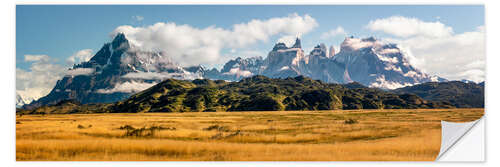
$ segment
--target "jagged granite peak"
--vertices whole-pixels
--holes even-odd
[[[129,45],[128,39],[126,37],[124,33],[117,33],[111,43],[112,43],[113,49],[116,49],[120,47],[124,49],[131,47]]]
[[[266,76],[273,77],[282,77],[280,78],[299,76],[297,75],[302,75],[302,67],[308,62],[307,58],[304,54],[304,52],[301,48],[296,46],[300,46],[300,41],[297,37],[298,45],[294,45],[295,47],[288,48],[274,49],[268,53],[268,55],[263,63],[263,70],[261,74]]]
[[[325,55],[323,56],[328,57],[328,51],[326,45],[324,43],[320,43],[319,46],[321,51],[325,53]]]
[[[297,37],[294,44],[291,48],[303,48],[301,46],[301,42],[299,38]]]
[[[326,46],[322,43],[317,45],[316,45],[310,53],[311,56],[314,56],[327,57],[327,53]]]
[[[122,53],[130,48],[130,45],[128,41],[123,33],[118,33],[110,43],[106,43],[96,54],[96,55],[91,58],[89,62],[94,63],[101,65],[111,64],[118,63],[115,61],[119,61],[119,57]]]
[[[328,57],[331,58],[333,58],[335,55],[335,49],[333,45],[331,46],[330,47]]]

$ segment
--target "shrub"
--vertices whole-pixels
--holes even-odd
[[[208,131],[213,130],[222,131],[226,132],[230,130],[226,127],[225,126],[213,125],[212,125],[208,127],[203,129],[204,130]]]
[[[345,124],[356,124],[359,122],[357,120],[349,118],[350,119],[345,120],[344,123]]]
[[[148,128],[144,127],[140,128],[135,128],[129,125],[124,125],[117,129],[126,130],[124,136],[129,137],[129,136],[140,137],[149,137],[154,136],[156,132],[163,130],[176,130],[176,128],[174,127],[167,127],[167,128],[159,126],[152,126]]]

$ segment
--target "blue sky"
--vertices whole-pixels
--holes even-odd
[[[448,26],[452,27],[455,34],[473,30],[479,26],[484,25],[484,6],[464,6],[460,5],[448,6],[389,6],[385,5],[353,6],[304,5],[290,6],[273,5],[269,6],[238,6],[232,5],[228,6],[212,5],[205,6],[161,5],[147,6],[125,5],[118,6],[112,5],[97,6],[93,5],[78,6],[56,5],[29,5],[27,6],[17,6],[16,15],[16,52],[17,68],[26,69],[30,68],[30,62],[24,62],[24,55],[29,54],[37,55],[44,54],[56,59],[56,63],[64,64],[66,58],[83,49],[92,49],[94,54],[106,42],[111,41],[109,33],[117,27],[122,25],[143,26],[149,25],[159,22],[174,22],[178,24],[188,24],[194,27],[203,28],[214,25],[218,27],[229,29],[235,24],[247,22],[253,19],[267,19],[275,17],[284,17],[292,13],[302,15],[307,14],[316,19],[318,26],[312,31],[302,36],[304,48],[307,49],[322,41],[328,45],[339,45],[344,37],[340,36],[321,40],[321,34],[342,25],[349,35],[360,36],[362,37],[372,35],[384,38],[384,34],[367,30],[364,26],[371,20],[393,16],[415,17],[423,21],[439,21]],[[279,37],[275,37],[268,41],[258,43],[248,47],[267,53]],[[135,20],[132,16],[141,16],[145,19],[141,21]]]

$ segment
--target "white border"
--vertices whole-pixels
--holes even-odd
[[[209,2],[202,0],[191,0],[187,1],[177,0],[172,0],[167,2],[164,0],[148,0],[147,2],[126,0],[107,0],[103,2],[99,0],[80,1],[76,1],[69,3],[63,0],[39,1],[24,1],[4,0],[0,6],[0,16],[3,23],[0,27],[1,31],[1,48],[2,54],[0,63],[1,77],[0,86],[3,90],[0,96],[2,126],[1,125],[2,134],[1,141],[3,148],[0,150],[1,166],[87,166],[91,165],[102,166],[163,166],[167,165],[184,166],[252,166],[256,165],[263,166],[329,166],[333,165],[338,166],[400,166],[473,166],[500,166],[500,159],[498,158],[500,148],[499,143],[493,141],[500,141],[500,134],[490,130],[500,126],[499,114],[500,108],[494,99],[499,99],[500,91],[500,84],[497,72],[500,72],[499,57],[498,46],[500,43],[498,16],[500,16],[500,8],[498,1],[490,0],[474,1],[470,0],[412,1],[386,0],[377,2],[364,0],[334,1],[273,0],[269,1],[242,0],[234,1],[210,1],[211,4],[321,4],[485,4],[486,11],[487,57],[487,75],[486,86],[486,116],[488,119],[487,123],[486,156],[486,163],[446,163],[424,162],[337,162],[35,162],[25,163],[15,162],[15,126],[14,122],[15,86],[15,4],[22,4],[132,4],[206,4]]]

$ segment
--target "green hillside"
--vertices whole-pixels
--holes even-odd
[[[428,101],[411,94],[396,94],[377,89],[360,87],[352,89],[340,84],[330,84],[300,76],[299,77],[282,79],[274,79],[262,76],[255,76],[236,82],[227,82],[220,80],[215,81],[206,79],[200,80],[188,81],[169,79],[161,83],[135,95],[124,101],[117,103],[110,108],[111,112],[199,112],[222,111],[270,111],[293,110],[323,110],[346,109],[380,109],[384,108],[388,109],[397,108],[446,108],[453,107],[448,104]]]
[[[458,81],[452,81],[450,82],[430,82],[408,87],[396,89],[392,92],[399,93],[410,93],[415,94],[427,100],[438,101],[449,103],[456,107],[461,108],[484,108],[484,82],[480,84],[472,83],[466,83]]]

